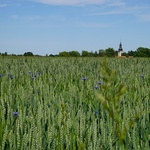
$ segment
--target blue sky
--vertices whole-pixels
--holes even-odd
[[[62,51],[67,51],[76,50],[80,52],[83,50],[92,51],[97,51],[100,49],[105,49],[111,47],[117,50],[121,41],[125,52],[131,50],[135,50],[139,47],[145,47],[150,48],[150,0],[0,0],[0,52],[2,53],[6,51],[10,54],[22,54],[29,51],[35,54],[43,55],[48,54],[57,54]]]

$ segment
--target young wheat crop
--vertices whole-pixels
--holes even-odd
[[[3,150],[54,150],[96,150],[123,149],[148,150],[150,143],[150,110],[150,60],[148,59],[135,58],[129,59],[119,59],[111,58],[107,59],[107,64],[103,65],[103,58],[65,58],[31,57],[5,57],[0,59],[0,102],[0,148]]]

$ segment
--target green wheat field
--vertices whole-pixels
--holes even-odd
[[[1,57],[0,60],[0,141],[0,149],[3,150],[149,150],[150,148],[150,58],[140,58],[77,58],[25,57]]]

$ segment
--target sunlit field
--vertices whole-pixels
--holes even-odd
[[[105,64],[104,58],[67,58],[35,57],[0,57],[0,84],[1,88],[0,93],[0,147],[3,150],[119,150],[123,149],[132,150],[149,150],[150,142],[150,58],[107,58]]]

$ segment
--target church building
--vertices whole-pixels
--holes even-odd
[[[118,52],[118,57],[121,57],[123,52],[123,50],[121,42],[120,41]]]

